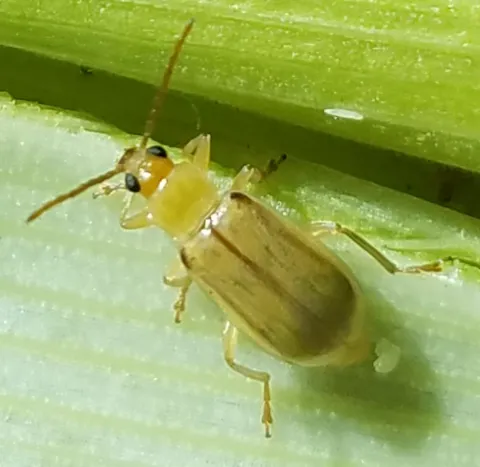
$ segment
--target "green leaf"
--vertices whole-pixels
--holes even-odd
[[[344,370],[300,369],[272,360],[242,337],[239,353],[240,362],[272,373],[274,418],[273,439],[264,440],[260,421],[261,387],[233,373],[224,363],[221,351],[222,312],[195,287],[192,291],[183,324],[174,325],[171,308],[176,292],[162,284],[162,274],[175,253],[172,243],[156,229],[126,233],[117,226],[121,200],[113,197],[95,201],[87,194],[70,201],[27,227],[24,218],[43,201],[112,166],[123,147],[138,140],[105,124],[55,110],[0,99],[0,170],[2,174],[0,240],[1,335],[0,437],[3,467],[17,467],[21,465],[78,466],[256,465],[260,466],[376,465],[474,465],[480,454],[478,446],[480,427],[479,337],[480,271],[464,268],[441,275],[391,276],[360,249],[341,237],[325,239],[351,266],[364,286],[372,335],[393,342],[403,350],[398,368],[386,376],[374,373],[371,362]],[[428,261],[452,252],[480,260],[479,221],[306,161],[292,159],[257,194],[296,222],[328,218],[344,223],[362,234],[400,264]],[[222,188],[233,172],[214,165],[212,175]],[[257,155],[232,145],[233,158],[239,162]],[[384,249],[385,244],[413,249],[404,255]]]
[[[478,57],[480,8],[471,2],[362,1],[319,2],[315,0],[266,2],[262,0],[232,3],[227,1],[201,2],[190,0],[163,2],[148,0],[115,0],[107,2],[95,0],[3,0],[0,5],[0,43],[150,83],[157,83],[159,63],[163,64],[170,52],[172,37],[177,34],[190,16],[196,16],[197,25],[189,41],[175,78],[174,89],[307,128],[398,151],[478,172],[480,168],[478,133],[480,115],[475,103],[480,101]],[[333,117],[324,109],[344,109],[363,115],[363,121]]]
[[[0,224],[1,337],[2,359],[0,406],[2,465],[104,465],[108,466],[193,465],[372,465],[475,465],[479,456],[478,312],[480,303],[479,272],[465,267],[444,276],[390,277],[367,255],[342,237],[326,240],[349,263],[361,279],[369,305],[369,320],[373,337],[389,339],[402,349],[401,365],[390,375],[375,374],[370,363],[349,370],[301,370],[276,362],[242,339],[239,360],[272,373],[275,423],[273,440],[263,440],[260,422],[260,388],[229,371],[221,356],[222,313],[195,288],[189,298],[188,312],[181,326],[173,325],[171,308],[176,292],[163,286],[162,275],[175,250],[159,231],[125,232],[118,228],[119,199],[93,201],[86,195],[71,201],[28,228],[23,218],[42,201],[109,167],[122,148],[138,140],[102,122],[106,121],[129,133],[140,133],[153,90],[143,83],[156,83],[172,46],[172,40],[192,14],[198,21],[183,53],[156,137],[177,147],[195,134],[198,113],[202,131],[212,132],[216,179],[222,187],[242,162],[260,162],[287,151],[290,162],[259,192],[263,199],[298,222],[326,218],[342,222],[361,233],[400,264],[428,261],[450,253],[480,259],[479,221],[319,166],[313,161],[438,203],[451,184],[451,172],[435,165],[397,155],[388,148],[478,173],[478,24],[479,8],[470,2],[445,3],[377,2],[193,2],[32,0],[3,0],[0,4],[0,87],[21,98],[90,113],[96,119],[0,100],[0,134],[3,220]],[[470,213],[478,213],[475,175],[453,173],[455,199]],[[355,111],[362,119],[333,116],[327,109]],[[384,244],[410,249],[402,254],[384,248]],[[81,73],[78,64],[93,68],[93,75]]]

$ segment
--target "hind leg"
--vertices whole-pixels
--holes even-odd
[[[261,420],[265,427],[265,436],[270,438],[271,434],[270,428],[273,421],[270,403],[271,399],[270,392],[270,376],[268,373],[254,370],[240,364],[235,361],[235,353],[238,335],[238,331],[231,323],[227,322],[225,327],[223,339],[224,357],[228,366],[238,373],[248,378],[261,382],[263,385],[263,405],[262,418]]]
[[[386,256],[365,239],[355,232],[335,222],[327,221],[318,221],[311,224],[311,233],[315,236],[325,233],[336,234],[342,234],[348,237],[372,257],[386,270],[391,274],[404,273],[417,274],[423,272],[441,272],[444,268],[444,263],[452,263],[459,262],[480,269],[480,263],[471,259],[455,256],[446,256],[437,260],[421,264],[404,267],[399,267]]]

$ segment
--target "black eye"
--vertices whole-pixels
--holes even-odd
[[[133,174],[129,173],[128,172],[125,176],[125,183],[126,187],[130,192],[134,192],[135,193],[139,192],[141,188],[138,180]]]
[[[152,146],[147,149],[147,152],[152,155],[165,158],[167,157],[167,154],[165,150],[162,146],[156,145],[157,146]]]

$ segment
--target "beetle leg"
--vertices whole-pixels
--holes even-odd
[[[120,216],[120,224],[122,228],[128,230],[139,229],[147,227],[150,225],[149,214],[148,210],[145,208],[138,212],[129,216],[129,212],[133,198],[133,193],[129,192],[128,191],[124,199],[124,204]],[[96,198],[102,196],[109,196],[112,192],[125,189],[125,185],[122,183],[113,185],[107,184],[101,187],[100,191],[94,193],[92,197]]]
[[[287,156],[286,154],[282,154],[278,159],[270,159],[267,164],[266,168],[262,171],[262,179],[264,179],[271,174],[276,171],[277,171],[281,163],[282,163],[286,160]]]
[[[238,336],[238,330],[229,322],[227,322],[224,332],[223,339],[224,357],[227,364],[235,371],[250,379],[262,382],[264,386],[263,391],[263,409],[262,422],[265,426],[265,437],[271,437],[270,426],[273,422],[270,403],[271,398],[270,393],[270,376],[268,373],[250,369],[235,362],[235,352]]]
[[[257,184],[263,180],[272,173],[276,171],[281,163],[287,158],[284,154],[277,160],[272,159],[268,162],[267,167],[263,170],[253,167],[249,165],[244,165],[241,169],[237,174],[233,180],[230,189],[232,191],[240,191],[246,189],[249,183]]]
[[[194,164],[201,169],[207,171],[209,166],[210,158],[210,135],[201,134],[188,142],[184,147],[182,151],[185,156],[192,159],[193,164]]]
[[[124,207],[122,210],[120,217],[120,224],[123,229],[129,230],[133,230],[145,228],[151,226],[150,215],[147,205],[142,209],[134,214],[128,215],[131,204],[133,198],[132,193],[128,193],[126,197]]]
[[[180,288],[178,296],[173,306],[174,312],[174,320],[177,324],[181,322],[181,316],[185,309],[185,303],[187,294],[192,282],[192,281],[179,257],[177,257],[170,266],[166,275],[164,275],[163,280],[166,285]]]
[[[414,274],[424,272],[441,272],[444,267],[444,263],[448,262],[453,264],[457,261],[470,266],[475,267],[480,269],[480,263],[470,259],[450,255],[425,264],[413,265],[405,267],[399,267],[389,259],[381,252],[366,240],[355,232],[335,222],[327,221],[318,221],[311,224],[311,231],[312,235],[316,236],[323,233],[342,234],[347,236],[377,261],[385,269],[391,274],[400,273],[412,273]]]
[[[257,183],[261,181],[262,175],[259,169],[252,167],[248,165],[244,165],[241,169],[236,175],[232,182],[230,189],[232,191],[239,191],[243,190],[247,187],[249,183]]]
[[[177,298],[173,305],[174,309],[174,320],[177,324],[181,322],[181,317],[185,309],[186,296],[191,285],[192,281],[188,275],[184,279],[184,283],[181,287]]]
[[[177,256],[171,263],[167,269],[167,273],[164,275],[163,279],[165,284],[172,287],[182,287],[185,281],[185,278],[188,277],[188,273],[179,256]]]
[[[124,181],[116,184],[110,183],[105,183],[101,185],[100,184],[99,190],[95,191],[92,195],[94,199],[104,196],[108,196],[113,193],[122,190],[126,189]]]
[[[256,168],[252,167],[248,165],[244,165],[241,169],[236,175],[232,182],[230,189],[232,191],[239,191],[243,190],[247,187],[249,183],[258,183],[261,179],[261,172]]]

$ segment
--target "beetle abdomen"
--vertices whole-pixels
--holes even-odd
[[[307,361],[326,354],[338,347],[349,334],[353,315],[357,311],[356,290],[344,270],[326,249],[319,247],[277,215],[244,193],[233,192],[212,217],[204,229],[194,238],[185,244],[181,251],[182,260],[194,279],[216,299],[228,315],[228,319],[242,331],[248,334],[266,350],[290,361]]]

